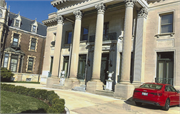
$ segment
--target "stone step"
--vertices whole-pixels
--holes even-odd
[[[63,89],[65,87],[59,84],[54,84],[53,83],[52,88],[59,89]]]
[[[113,91],[103,90],[97,90],[96,89],[95,94],[107,96],[113,97],[114,93]]]

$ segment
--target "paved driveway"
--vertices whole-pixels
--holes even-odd
[[[140,107],[136,106],[135,106],[134,102],[130,101],[126,101],[109,97],[93,94],[85,92],[80,92],[68,90],[63,90],[48,88],[45,87],[45,85],[38,84],[34,84],[16,83],[11,83],[13,84],[27,87],[41,89],[54,90],[60,97],[65,99],[65,104],[68,109],[69,109],[70,113],[71,114],[180,114],[180,107],[176,106],[170,108],[169,111],[165,111],[157,107],[149,105],[144,105]]]

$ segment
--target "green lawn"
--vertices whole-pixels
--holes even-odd
[[[6,91],[1,91],[1,108],[0,113],[18,113],[23,112],[28,113],[32,112],[31,113],[44,113],[47,112],[43,109],[47,109],[49,106],[45,103],[44,102],[32,97],[27,96],[14,93]]]

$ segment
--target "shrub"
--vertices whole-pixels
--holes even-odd
[[[52,105],[56,104],[60,104],[64,105],[65,103],[64,99],[54,98],[52,101]]]
[[[50,101],[49,102],[52,106],[44,110],[47,111],[49,113],[63,113],[64,111],[64,106],[65,102],[64,99],[60,99],[58,95],[53,91],[42,90],[31,88],[27,88],[22,86],[18,86],[6,84],[1,84],[1,90],[9,91],[14,92],[20,94],[28,95],[32,97],[44,99],[42,100],[46,99]]]
[[[0,78],[1,76],[1,81],[4,82],[10,82],[12,77],[15,75],[9,70],[6,69],[8,68],[3,68],[2,66],[0,71],[1,73]]]
[[[52,100],[56,98],[60,99],[59,98],[59,96],[55,93],[53,94],[48,95],[47,99],[48,99],[50,104],[52,105]]]
[[[50,107],[49,108],[47,111],[49,113],[63,113],[64,111],[64,107],[65,109],[64,105],[59,104],[55,104]]]

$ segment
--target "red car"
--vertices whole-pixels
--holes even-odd
[[[175,105],[179,105],[180,103],[180,92],[175,89],[174,87],[169,84],[153,83],[145,83],[140,86],[141,87],[135,88],[133,95],[133,100],[134,100],[136,105],[142,105],[142,103],[155,105],[158,106],[162,106],[163,109],[167,111],[168,109],[169,111],[169,107]]]

